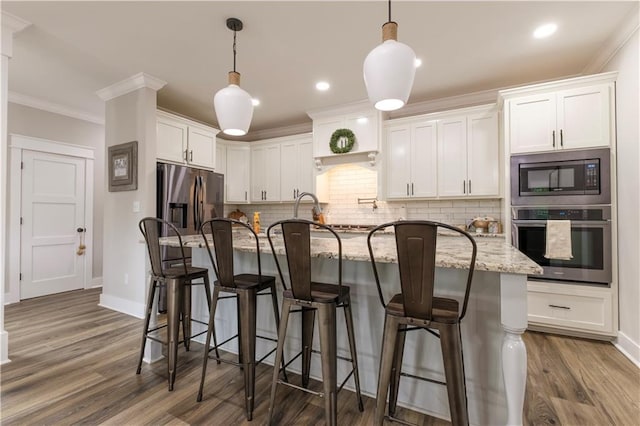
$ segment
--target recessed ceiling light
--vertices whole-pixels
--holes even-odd
[[[418,58],[416,58],[414,62],[415,67],[418,68],[422,65],[422,60]]]
[[[260,100],[256,98],[252,98],[252,104],[253,106],[257,106],[260,105]]]
[[[320,91],[326,91],[330,88],[330,84],[327,82],[321,81],[317,83],[316,84],[316,89]]]
[[[548,37],[554,33],[555,33],[557,29],[557,25],[554,23],[549,23],[541,25],[540,26],[536,28],[533,34],[534,38],[535,38],[539,39]]]

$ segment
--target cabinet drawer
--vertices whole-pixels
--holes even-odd
[[[589,292],[588,290],[581,294],[562,294],[550,292],[531,290],[531,285],[528,294],[528,318],[531,323],[555,327],[576,329],[601,332],[611,332],[612,322],[612,310],[611,295],[607,293]]]

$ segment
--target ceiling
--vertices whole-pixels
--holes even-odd
[[[224,25],[227,17],[241,18],[245,28],[237,34],[237,69],[242,75],[241,86],[262,103],[255,110],[248,140],[253,132],[311,123],[306,111],[363,100],[367,97],[362,75],[362,64],[369,51],[381,42],[381,26],[387,19],[387,1],[241,1],[105,2],[83,1],[62,2],[2,1],[2,10],[33,23],[14,39],[14,54],[9,66],[9,91],[103,118],[104,105],[95,92],[143,71],[168,83],[158,93],[158,106],[216,126],[212,100],[216,91],[227,85],[227,73],[231,70],[233,33]],[[417,71],[409,102],[413,103],[586,73],[598,54],[630,15],[637,14],[637,1],[471,2],[393,1],[392,17],[399,25],[399,40],[411,46],[424,63]],[[558,32],[548,39],[536,40],[531,35],[536,26],[549,21],[558,23]],[[317,92],[313,86],[321,79],[332,84],[328,92]]]

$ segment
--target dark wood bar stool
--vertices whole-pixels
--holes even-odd
[[[381,303],[385,309],[385,318],[374,424],[379,425],[383,424],[387,393],[390,392],[388,414],[387,419],[403,422],[395,417],[400,377],[406,376],[446,385],[453,425],[469,425],[460,325],[461,321],[465,316],[474,269],[477,250],[476,243],[468,233],[446,224],[428,221],[399,221],[380,225],[369,232],[367,242],[374,274]],[[463,303],[461,310],[457,299],[434,297],[437,238],[439,228],[456,232],[470,241],[470,258]],[[401,368],[406,332],[423,329],[440,339],[444,365],[446,383],[402,373]],[[372,244],[372,238],[377,233],[390,227],[394,227],[400,280],[401,293],[394,295],[387,304],[384,299]]]
[[[201,227],[201,233],[204,238],[213,268],[217,278],[214,283],[207,335],[205,346],[206,350],[203,360],[202,373],[197,401],[202,400],[208,358],[211,351],[215,351],[215,358],[218,364],[223,362],[242,367],[244,374],[245,402],[245,413],[247,420],[252,420],[255,396],[255,366],[276,351],[276,347],[256,362],[256,337],[276,342],[276,339],[256,335],[257,296],[271,295],[276,327],[279,327],[279,319],[275,277],[262,274],[258,236],[249,225],[236,220],[216,218],[204,222]],[[235,274],[233,256],[233,226],[237,226],[238,232],[245,232],[244,238],[248,237],[255,240],[257,264],[258,268],[257,274],[247,273]],[[238,334],[218,344],[215,332],[215,314],[218,300],[234,298],[237,304]],[[239,341],[238,362],[222,359],[217,348],[237,337]],[[231,296],[219,296],[220,292],[234,294]],[[214,347],[210,346],[212,336],[214,341]],[[280,370],[274,366],[276,373]],[[212,251],[210,240],[213,244]]]
[[[356,348],[349,287],[342,285],[342,245],[339,237],[331,228],[307,220],[291,219],[274,223],[267,229],[267,235],[284,289],[283,297],[282,318],[278,333],[278,344],[275,365],[279,364],[282,360],[288,320],[290,312],[302,312],[302,351],[292,359],[289,364],[302,355],[302,387],[297,386],[278,380],[278,371],[274,369],[269,410],[269,423],[273,422],[274,408],[277,384],[282,384],[324,397],[325,403],[325,415],[327,425],[333,426],[337,425],[337,394],[353,374],[359,410],[364,411],[360,388]],[[310,226],[318,227],[331,233],[337,242],[338,252],[338,284],[313,282],[311,275],[311,245]],[[307,389],[311,359],[312,347],[315,312],[318,312],[323,387],[324,393],[318,393]],[[336,311],[338,307],[344,308],[351,358],[337,356],[336,329]],[[278,227],[282,232],[291,288],[288,288],[273,243],[275,231]],[[337,358],[351,362],[352,370],[339,387],[337,383]],[[300,310],[292,311],[293,306],[299,306]]]
[[[182,321],[183,331],[183,340],[186,350],[189,350],[189,340],[202,334],[191,335],[191,321],[207,324],[191,317],[191,287],[194,280],[202,279],[206,295],[207,305],[211,306],[211,295],[208,270],[187,265],[181,235],[174,225],[164,220],[153,217],[145,217],[139,223],[139,228],[144,237],[148,250],[151,265],[150,282],[146,305],[146,311],[139,360],[136,373],[140,374],[147,338],[167,346],[169,392],[173,390],[176,372],[177,352],[179,343],[179,325]],[[177,237],[182,253],[182,265],[178,267],[163,268],[159,240],[161,226],[167,226]],[[150,321],[156,289],[162,286],[166,286],[167,292],[167,321],[165,325],[161,325],[150,329]],[[151,333],[167,327],[167,340],[165,341]]]

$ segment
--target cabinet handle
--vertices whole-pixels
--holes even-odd
[[[296,196],[296,191],[297,190],[293,189],[293,197],[295,200]]]
[[[189,150],[185,149],[184,154],[184,161],[187,161],[188,159],[188,151]]]
[[[267,192],[265,189],[264,194],[264,200],[267,200]]]
[[[556,144],[555,141],[555,130],[553,130],[552,133],[552,145],[555,149]]]
[[[563,147],[563,131],[564,130],[560,129],[560,146]]]
[[[562,309],[569,310],[572,308],[565,306],[551,304],[547,305],[552,308],[557,308]]]
[[[468,185],[468,192],[470,195],[472,191],[471,188],[471,180],[469,180]]]
[[[414,193],[414,183],[411,183],[411,194],[413,197]]]
[[[189,161],[192,162],[193,160],[193,150],[191,150],[190,153],[190,157]]]
[[[466,182],[467,181],[463,180],[463,194],[466,194]]]

